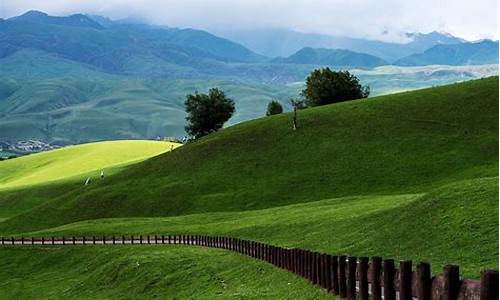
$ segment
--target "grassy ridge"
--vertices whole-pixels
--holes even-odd
[[[109,180],[87,187],[79,187],[73,192],[59,197],[27,213],[2,223],[0,227],[22,231],[46,228],[82,220],[109,217],[131,217],[166,216],[215,211],[237,211],[265,208],[353,195],[394,194],[422,193],[434,188],[460,180],[498,176],[498,77],[459,84],[344,103],[301,111],[299,115],[300,131],[291,131],[289,113],[257,120],[234,126],[185,146],[180,149],[133,166]]]
[[[34,185],[46,184],[52,181],[73,179],[89,173],[119,166],[125,166],[168,151],[179,146],[179,144],[167,142],[146,141],[138,140],[130,140],[126,141],[111,141],[94,143],[72,146],[48,152],[43,152],[1,162],[0,167],[0,189]],[[98,177],[100,173],[96,173],[93,177]]]

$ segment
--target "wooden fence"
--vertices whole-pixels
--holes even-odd
[[[499,278],[497,270],[482,270],[480,281],[461,279],[458,266],[452,265],[445,266],[442,275],[432,276],[430,263],[420,262],[414,267],[412,261],[401,261],[396,265],[394,259],[383,259],[379,257],[358,257],[328,254],[294,248],[285,248],[258,242],[228,237],[191,235],[165,235],[141,236],[61,237],[1,238],[1,245],[71,245],[170,244],[192,245],[230,250],[270,263],[278,267],[292,272],[329,292],[346,299],[355,300],[358,296],[360,300],[411,300],[415,298],[423,300],[498,300]]]

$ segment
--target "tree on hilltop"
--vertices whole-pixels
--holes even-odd
[[[313,71],[306,79],[306,87],[302,92],[302,96],[305,98],[307,106],[317,106],[357,99],[365,98],[369,96],[370,90],[368,86],[361,86],[359,79],[348,71],[333,71],[329,68],[321,68]]]
[[[195,92],[195,94],[190,94],[186,96],[185,107],[188,115],[186,119],[188,123],[185,128],[186,132],[192,137],[197,138],[207,135],[222,128],[225,122],[231,118],[235,110],[235,105],[233,100],[227,97],[223,91],[216,88],[210,89],[208,94]]]
[[[280,114],[283,112],[283,108],[281,104],[277,101],[276,100],[272,100],[272,101],[268,103],[266,114],[266,116]]]

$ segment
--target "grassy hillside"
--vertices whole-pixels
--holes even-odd
[[[459,84],[338,104],[299,111],[299,131],[291,130],[289,114],[264,118],[230,127],[173,151],[127,167],[106,179],[86,187],[67,180],[0,191],[0,234],[29,236],[155,234],[202,234],[234,236],[286,246],[360,256],[380,256],[431,262],[435,274],[446,264],[459,264],[463,277],[478,278],[482,268],[498,268],[498,77]],[[6,298],[39,296],[49,299],[61,296],[80,299],[116,297],[126,298],[179,298],[320,299],[328,296],[289,274],[235,254],[199,248],[139,246],[131,247],[89,247],[0,248],[0,268],[10,271],[0,276],[8,293]]]
[[[146,141],[138,140],[130,140],[126,141],[111,141],[94,143],[71,146],[52,151],[38,153],[0,162],[0,189],[15,188],[37,185],[41,185],[60,180],[75,180],[88,175],[95,179],[99,176],[101,170],[105,170],[119,166],[124,166],[168,151],[179,146],[179,144],[167,142]]]
[[[266,208],[345,196],[420,193],[460,180],[498,176],[498,77],[454,85],[380,97],[305,110],[299,113],[300,129],[295,132],[291,130],[289,114],[261,119],[234,126],[185,146],[180,150],[137,164],[104,182],[99,182],[89,187],[78,186],[72,191],[0,224],[0,228],[19,231],[40,229],[88,219],[108,217],[154,217],[221,211],[237,211]]]
[[[47,236],[147,234],[212,234],[234,236],[292,247],[297,247],[334,253],[346,253],[359,256],[374,255],[381,255],[398,259],[408,259],[430,261],[434,267],[433,271],[439,273],[445,264],[459,264],[463,275],[470,277],[478,277],[480,269],[486,267],[495,268],[498,264],[498,176],[457,182],[420,194],[410,194],[386,196],[358,196],[338,198],[253,211],[207,213],[165,218],[121,218],[85,221],[25,234],[27,235]]]
[[[328,294],[292,274],[256,260],[222,250],[174,246],[168,247],[156,246],[90,247],[69,247],[1,248],[0,253],[0,261],[2,289],[0,299],[173,299],[332,299]]]

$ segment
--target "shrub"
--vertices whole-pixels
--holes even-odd
[[[370,92],[369,87],[361,85],[358,78],[347,71],[333,71],[328,68],[314,70],[306,79],[306,87],[302,92],[302,94],[305,99],[308,106],[317,106],[340,102],[364,98],[368,97]]]
[[[281,114],[283,112],[283,108],[281,104],[277,101],[276,100],[272,100],[268,105],[267,107],[266,116]]]

